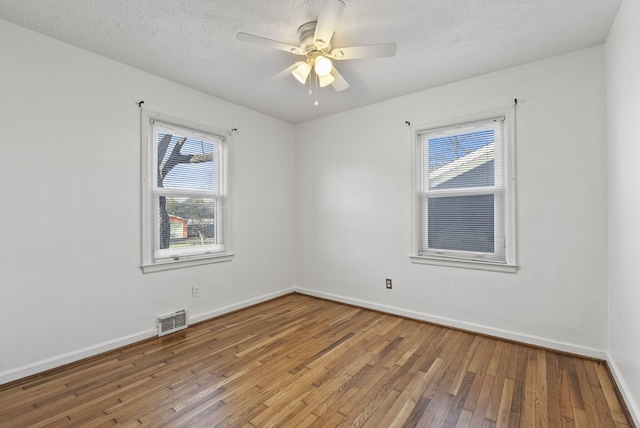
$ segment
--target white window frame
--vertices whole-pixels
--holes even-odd
[[[412,188],[413,240],[410,258],[412,263],[513,273],[517,272],[516,207],[515,119],[515,107],[504,109],[442,122],[412,127],[413,145],[413,184]],[[463,128],[475,123],[498,119],[504,117],[504,148],[496,147],[496,153],[504,149],[504,177],[496,177],[496,185],[494,189],[483,189],[488,192],[504,192],[504,208],[494,207],[494,246],[504,242],[504,260],[494,260],[482,254],[467,252],[433,250],[429,251],[420,251],[420,237],[423,227],[427,227],[426,218],[428,214],[422,208],[423,197],[429,192],[423,189],[423,171],[422,134],[441,129]],[[461,196],[469,194],[469,189],[452,189],[446,191]],[[439,190],[440,196],[446,195],[444,190]],[[484,190],[478,187],[476,190],[481,194]]]
[[[230,143],[228,134],[221,130],[160,113],[141,109],[141,161],[142,205],[141,210],[142,256],[141,270],[145,273],[230,261],[233,257],[231,250],[230,217],[231,201],[229,193],[230,185],[229,162]],[[153,124],[157,122],[181,129],[193,136],[204,134],[219,137],[222,142],[219,146],[222,171],[220,192],[213,195],[209,192],[166,189],[158,189],[156,176],[157,150],[157,143]],[[222,217],[216,226],[222,228],[224,243],[220,245],[211,245],[181,249],[159,249],[158,234],[154,233],[159,227],[159,208],[155,202],[160,193],[166,196],[173,194],[184,196],[213,198],[223,200]]]

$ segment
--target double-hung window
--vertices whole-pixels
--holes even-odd
[[[415,245],[413,262],[488,269],[515,272],[515,202],[510,122],[507,114],[494,117],[446,126],[419,129],[416,133],[416,146]]]
[[[222,133],[208,130],[201,126],[176,120],[167,120],[159,115],[143,114],[143,154],[143,217],[142,221],[143,237],[143,272],[228,260],[227,235],[225,225],[228,200],[227,159],[227,142]]]

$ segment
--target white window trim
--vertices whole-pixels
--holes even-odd
[[[517,244],[516,233],[517,229],[516,214],[516,123],[515,106],[510,107],[435,123],[412,126],[412,193],[412,246],[410,254],[410,261],[415,264],[420,264],[501,272],[516,273],[518,269],[517,260]],[[420,134],[427,130],[467,124],[473,122],[488,120],[500,116],[504,116],[505,156],[504,155],[505,169],[504,185],[505,199],[504,226],[504,237],[506,246],[505,255],[506,262],[498,262],[477,260],[434,255],[419,255],[419,234],[421,222],[420,204],[418,200],[418,191],[421,187],[422,173],[422,157],[419,149],[421,141]]]
[[[229,160],[231,156],[231,136],[228,132],[164,114],[147,110],[141,109],[141,220],[142,258],[141,269],[143,273],[148,273],[208,264],[226,262],[231,261],[234,255],[232,251],[231,240],[231,172],[229,168]],[[155,120],[193,130],[215,135],[224,135],[226,140],[225,148],[227,152],[225,157],[226,183],[226,192],[224,208],[224,223],[225,251],[207,254],[187,255],[170,259],[154,260],[154,253],[153,230],[154,226],[152,202],[153,188],[154,149],[150,139],[153,139],[151,121]]]
[[[518,265],[489,262],[485,262],[474,260],[452,259],[447,259],[443,257],[427,256],[421,256],[411,255],[410,259],[413,264],[419,264],[440,266],[447,267],[463,268],[481,270],[510,273],[516,273],[518,269]]]

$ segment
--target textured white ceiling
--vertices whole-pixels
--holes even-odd
[[[323,0],[0,0],[0,18],[123,63],[292,123],[298,123],[466,78],[522,64],[603,43],[622,0],[347,0],[332,43],[336,47],[394,42],[398,45],[396,57],[340,61],[335,65],[352,86],[339,94],[330,86],[318,91],[319,105],[315,106],[305,87],[290,76],[273,81],[268,80],[300,58],[289,53],[235,40],[236,33],[242,31],[298,46],[297,28],[304,23],[316,20]]]

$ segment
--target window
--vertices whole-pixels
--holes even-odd
[[[143,217],[142,221],[143,239],[143,260],[142,267],[145,272],[228,260],[228,238],[226,228],[226,214],[228,202],[227,163],[227,142],[220,132],[208,130],[201,126],[174,119],[167,119],[157,114],[143,112]]]
[[[515,272],[515,224],[513,164],[509,125],[510,115],[506,114],[496,117],[447,126],[418,129],[416,133],[416,159],[415,248],[414,262]]]

